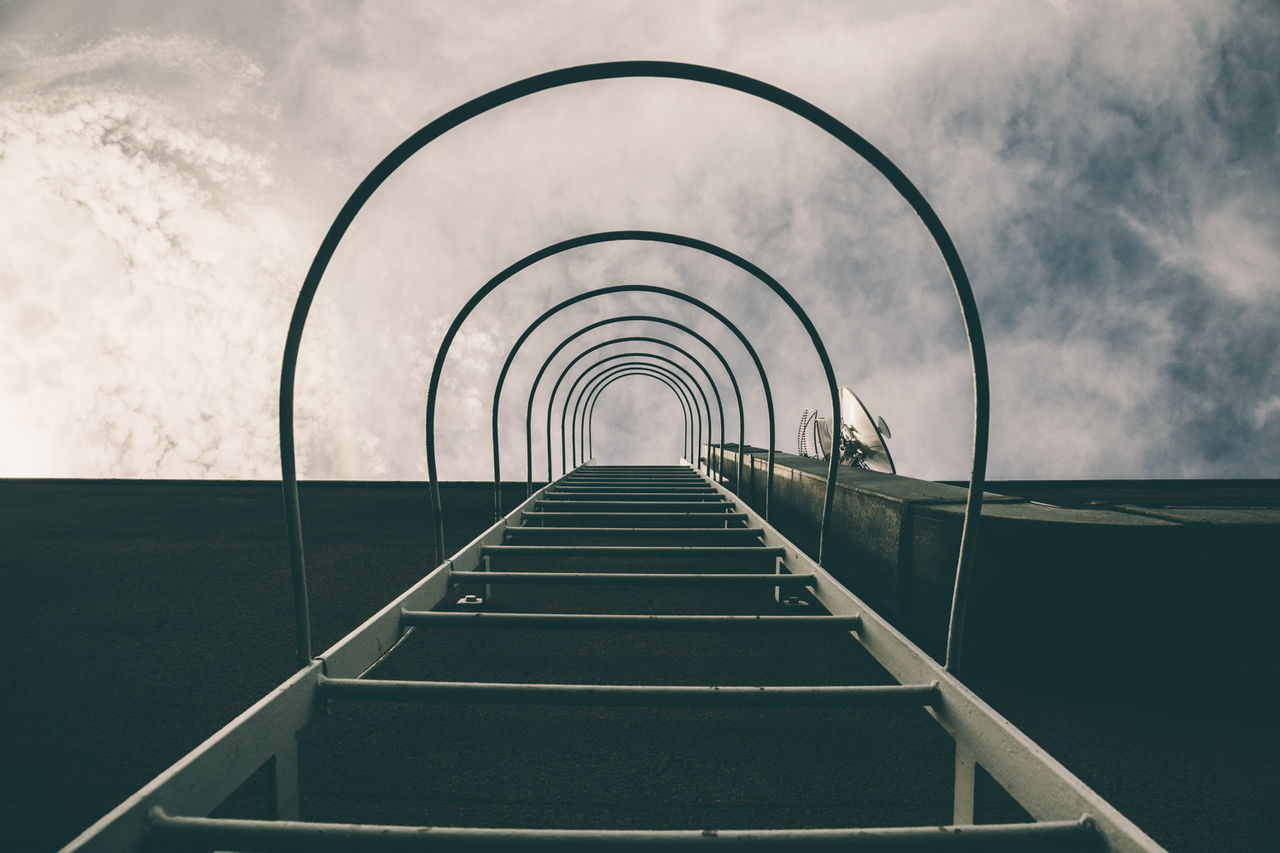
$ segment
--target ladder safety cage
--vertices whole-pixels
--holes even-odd
[[[685,458],[692,458],[696,452],[698,438],[701,434],[703,422],[701,410],[697,408],[692,392],[687,381],[677,374],[661,366],[637,360],[615,365],[597,378],[603,380],[600,384],[590,383],[591,390],[602,390],[616,380],[637,376],[650,378],[668,387],[673,393],[681,409],[683,422],[682,439],[682,452]],[[566,441],[562,416],[561,442],[562,452],[562,462],[568,462],[564,449]],[[576,433],[568,439],[576,449],[577,439]],[[548,414],[548,425],[551,419],[551,410],[549,405]],[[576,453],[572,465],[577,466]],[[548,430],[548,439],[552,433]]]
[[[774,439],[774,427],[772,394],[762,362],[749,340],[736,325],[714,308],[693,296],[669,288],[647,285],[619,285],[596,289],[567,298],[542,314],[517,337],[500,370],[491,406],[493,455],[494,459],[495,520],[502,516],[499,417],[502,389],[511,366],[521,347],[540,325],[564,309],[593,298],[620,293],[649,293],[667,296],[684,302],[715,318],[737,338],[752,359],[760,378],[765,399],[770,445]],[[526,497],[533,492],[532,417],[533,401],[540,379],[554,357],[576,337],[601,326],[619,322],[640,321],[664,324],[684,331],[699,340],[713,352],[728,375],[737,401],[739,417],[739,448],[744,445],[745,417],[739,385],[734,371],[719,349],[691,328],[668,318],[651,315],[628,315],[609,318],[590,324],[562,341],[550,354],[537,374],[530,391],[526,420]],[[764,502],[764,514],[767,519],[773,468],[771,453]],[[735,483],[741,483],[743,462],[739,457]],[[548,481],[552,477],[548,467]]]
[[[860,849],[1159,850],[1151,840],[810,559],[729,491],[689,465],[629,470],[586,464],[548,485],[81,836],[69,850],[133,850],[144,835],[161,849],[167,845],[250,850],[330,849],[334,850],[435,849],[440,845],[514,850],[540,847],[751,845],[778,849],[828,845]],[[952,826],[795,829],[662,830],[536,829],[340,824],[299,819],[296,737],[321,704],[353,701],[485,705],[663,708],[923,708],[957,743]],[[854,638],[893,676],[896,684],[724,685],[418,681],[377,677],[368,672],[418,631],[441,627],[474,631],[512,630],[761,632],[832,631]],[[802,591],[822,606],[811,613],[693,614],[459,611],[435,609],[462,587],[497,588],[508,603],[519,604],[521,586],[567,585],[682,588],[706,586]],[[704,491],[734,525],[726,528],[628,526],[586,510],[547,520],[532,507],[584,488],[622,498],[650,482]],[[278,820],[216,819],[205,816],[246,777],[264,764],[273,770]],[[973,824],[974,773],[980,765],[1033,816],[1032,824]],[[655,537],[728,535],[754,544],[584,546],[511,542],[577,537],[586,531],[613,538],[621,532]],[[637,571],[615,565],[620,554],[673,561],[668,572]],[[738,565],[748,555],[756,571],[708,571],[701,568],[711,558],[726,558]],[[549,567],[515,572],[493,567],[511,558],[541,558]],[[561,571],[556,561],[569,557],[594,564],[594,571]]]
[[[390,153],[352,193],[323,240],[299,294],[286,341],[280,399],[281,460],[296,626],[298,672],[73,840],[68,850],[132,850],[173,846],[249,850],[345,850],[631,846],[640,847],[742,844],[754,847],[837,846],[858,849],[1159,850],[1153,841],[963,685],[958,678],[967,586],[985,475],[989,414],[986,359],[973,291],[951,239],[923,195],[881,151],[823,110],[781,89],[720,69],[670,62],[606,62],[536,75],[475,98],[423,127]],[[723,407],[719,477],[699,468],[700,439],[681,465],[602,466],[589,459],[536,491],[456,554],[445,560],[434,442],[435,409],[442,365],[461,324],[484,297],[523,269],[563,251],[620,240],[657,242],[707,252],[745,270],[779,296],[808,332],[827,379],[835,423],[840,421],[840,401],[832,365],[814,325],[786,288],[750,261],[711,243],[662,231],[610,231],[569,238],[523,257],[478,289],[450,325],[437,354],[427,394],[426,445],[437,567],[333,646],[313,657],[293,437],[293,386],[303,326],[327,265],[354,218],[382,183],[413,154],[468,119],[534,93],[581,82],[634,77],[670,78],[720,86],[768,101],[823,129],[880,172],[914,209],[942,254],[959,300],[972,359],[975,403],[973,457],[944,664],[935,662],[821,567],[835,485],[837,459],[830,461],[816,561],[804,554],[723,484]],[[297,736],[324,703],[346,700],[521,705],[729,708],[880,707],[924,710],[955,741],[953,824],[945,826],[803,829],[530,829],[326,823],[301,819]],[[441,681],[380,678],[370,672],[420,632],[443,626],[484,632],[513,630],[766,632],[827,631],[861,646],[892,677],[894,684],[723,685]],[[526,587],[614,587],[621,604],[631,589],[699,590],[763,592],[773,603],[753,613],[507,612]],[[974,824],[975,780],[980,765],[1032,816],[1029,824]],[[268,768],[274,821],[208,817],[247,777]],[[458,602],[508,596],[504,612],[437,609],[465,587],[484,590]],[[783,611],[785,589],[819,605],[803,615]],[[569,438],[590,446],[590,400],[580,431],[576,412]],[[678,384],[656,368],[624,367],[667,382],[679,398]],[[775,436],[769,401],[770,484]],[[499,483],[495,400],[494,433],[495,477]],[[689,390],[689,412],[701,414]]]
[[[738,415],[739,447],[745,443],[745,415],[739,386],[733,371],[724,355],[706,338],[687,326],[669,319],[645,315],[631,315],[603,320],[592,326],[601,326],[612,322],[646,321],[666,325],[686,333],[700,342],[718,359],[729,379],[734,392]],[[603,388],[594,391],[583,416],[581,434],[586,443],[585,450],[580,446],[580,452],[584,460],[593,458],[592,430],[595,402]],[[724,483],[724,434],[725,430],[723,410],[718,387],[708,373],[707,377],[716,396],[720,412],[720,454],[717,469],[717,480]],[[736,482],[741,482],[741,460],[739,460]],[[494,440],[497,444],[497,433],[495,429]],[[692,356],[684,353],[692,360],[698,363]],[[710,468],[710,461],[708,457],[708,472]]]
[[[701,436],[705,424],[710,438],[710,406],[703,388],[688,371],[678,367],[675,362],[658,355],[640,352],[628,352],[606,357],[584,370],[571,385],[561,410],[560,429],[562,448],[567,440],[569,449],[562,458],[562,468],[577,467],[580,453],[580,432],[577,428],[582,402],[587,393],[596,390],[602,382],[612,384],[611,380],[626,375],[628,371],[639,373],[649,372],[663,375],[677,383],[689,395],[696,418],[697,440],[686,458],[693,459],[702,445]],[[583,393],[577,396],[571,421],[569,414],[569,404],[583,379],[587,381]],[[673,367],[647,362],[650,358],[665,362]],[[697,398],[702,398],[704,409],[697,408]],[[598,367],[602,371],[587,379]],[[549,402],[549,409],[554,406],[554,396]],[[602,367],[609,362],[617,362],[609,367]],[[704,422],[703,416],[704,410],[708,414]]]
[[[704,388],[688,370],[674,360],[660,354],[640,351],[629,351],[605,356],[583,370],[569,386],[561,413],[562,476],[567,470],[564,447],[569,406],[579,385],[595,370],[610,362],[626,359],[651,359],[663,363],[654,367],[665,370],[663,365],[667,365],[685,379],[691,392],[696,390],[703,403],[703,410],[698,410],[699,436],[702,424],[701,415],[704,409],[707,415],[706,425],[709,439],[713,421],[710,404]],[[591,353],[612,345],[624,343],[650,343],[664,345],[686,356],[701,370],[714,392],[717,401],[721,427],[723,428],[723,406],[717,387],[706,368],[683,349],[674,344],[649,336],[625,336],[602,342],[586,349],[567,364],[554,384],[548,404],[548,416],[554,406],[558,389],[579,361]],[[570,438],[578,436],[577,421],[583,395],[579,395],[574,406]],[[577,466],[579,449],[577,440],[570,441],[573,468]],[[689,457],[692,461],[702,444],[700,437]],[[710,459],[708,455],[706,468],[710,474]],[[598,380],[598,376],[588,381],[589,385]]]
[[[447,331],[437,352],[428,391],[426,410],[426,446],[429,480],[432,484],[432,509],[437,555],[443,554],[443,533],[436,464],[434,431],[436,402],[440,376],[451,344],[461,326],[483,298],[521,271],[541,261],[567,251],[583,247],[620,241],[647,242],[684,247],[712,255],[734,265],[766,286],[779,296],[804,328],[822,365],[834,410],[838,413],[840,405],[834,370],[816,329],[797,301],[781,283],[746,258],[708,241],[673,233],[639,230],[628,230],[591,233],[564,240],[529,254],[504,269],[476,291],[460,311]],[[770,99],[764,92],[782,92],[764,84],[724,72],[676,63],[608,63],[565,70],[566,72],[590,69],[601,72],[608,68],[622,72],[622,66],[651,68],[657,71],[667,71],[652,76],[680,76],[680,71],[695,69],[699,72],[714,72],[713,76],[724,75],[724,80],[738,82],[748,87],[741,91],[751,91],[750,85],[762,87],[760,91],[751,93]],[[834,496],[835,465],[828,471],[831,482],[826,491],[819,533],[819,562],[821,562],[821,547],[829,522]],[[770,433],[769,446],[770,474],[767,490],[772,488],[772,464],[775,440],[772,403],[769,401]],[[403,161],[393,152],[381,165],[393,170]],[[322,243],[322,251],[317,256],[317,262],[322,262],[316,281],[329,260]],[[362,188],[357,189],[349,204],[358,201],[357,208],[364,203]],[[981,439],[974,446],[981,445],[985,454],[985,428],[974,431]],[[286,374],[293,369],[288,348],[286,354]],[[548,480],[552,479],[548,449]],[[719,85],[727,85],[731,88],[741,88],[719,80]],[[593,77],[589,73],[584,79],[604,79],[608,77]],[[967,288],[967,278],[957,279]],[[566,81],[552,85],[566,85]],[[376,186],[367,191],[371,195]],[[807,105],[810,110],[817,110],[811,105]],[[620,76],[633,76],[624,72]],[[701,79],[695,76],[685,79]],[[333,239],[341,239],[338,233]],[[982,497],[978,489],[978,501]]]

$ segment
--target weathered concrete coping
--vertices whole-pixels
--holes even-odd
[[[1280,525],[1280,507],[1275,494],[1259,494],[1257,506],[1215,506],[1211,497],[1202,506],[1145,506],[1132,503],[1106,501],[1106,488],[1100,488],[1092,507],[1062,506],[989,490],[984,492],[984,518],[1051,523],[1148,526],[1171,524]],[[843,467],[838,471],[837,490],[849,489],[858,494],[900,504],[911,504],[940,517],[963,516],[966,489],[958,485]],[[775,477],[812,481],[825,486],[828,468],[825,461],[783,453],[775,453]],[[763,476],[767,450],[748,446],[744,449],[750,466],[756,468],[757,477]],[[737,455],[737,446],[726,445],[726,473],[733,473]],[[1260,481],[1274,489],[1273,481]],[[1018,482],[1019,488],[1033,484]],[[717,448],[712,448],[714,461]],[[999,487],[999,482],[987,484]]]
[[[1266,604],[1280,595],[1280,573],[1271,569],[1280,550],[1280,484],[1276,481],[1206,481],[1199,490],[1194,483],[1119,481],[1015,483],[1017,494],[987,492],[978,533],[966,653],[973,666],[998,678],[1041,679],[1060,684],[1137,690],[1179,682],[1179,674],[1197,671],[1203,681],[1221,685],[1265,662],[1272,619]],[[841,467],[823,566],[930,653],[940,655],[944,642],[967,489],[956,485]],[[800,547],[814,554],[826,482],[826,462],[778,453],[770,522]],[[744,447],[748,457],[739,494],[758,511],[763,505],[767,452]],[[726,473],[736,470],[737,449],[726,446]],[[1069,507],[1032,499],[1039,493],[1054,495]],[[1233,505],[1210,505],[1216,495]],[[1107,494],[1125,498],[1112,504]]]

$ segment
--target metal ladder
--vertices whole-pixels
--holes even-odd
[[[533,495],[529,500],[81,836],[68,849],[136,849],[144,838],[156,849],[280,850],[521,849],[611,845],[653,847],[743,843],[753,847],[841,846],[861,850],[1159,850],[1156,844],[725,490],[689,465],[608,467],[587,464]],[[870,828],[522,829],[356,824],[298,820],[297,735],[321,705],[357,701],[491,705],[686,708],[848,709],[888,706],[894,714],[921,706],[956,740],[953,824]],[[668,631],[703,637],[732,631],[735,644],[797,631],[854,638],[892,677],[872,684],[703,684],[471,682],[384,677],[370,668],[395,661],[398,647],[431,640],[409,635],[438,628],[494,633],[569,628],[587,637],[630,637]],[[265,762],[273,771],[277,821],[205,817],[241,780]],[[1032,815],[1033,822],[973,825],[975,770],[980,764]],[[466,591],[486,595],[483,609],[453,602]],[[767,810],[751,823],[774,827]]]

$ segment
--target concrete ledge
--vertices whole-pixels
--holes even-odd
[[[1280,550],[1280,492],[1270,480],[1251,497],[1262,506],[1190,506],[1196,489],[1185,481],[1179,484],[1178,506],[1145,507],[1130,503],[1061,506],[987,492],[980,529],[966,645],[966,675],[1001,682],[1035,683],[1045,689],[1125,692],[1137,696],[1180,693],[1186,702],[1188,672],[1195,676],[1193,695],[1210,700],[1275,667],[1268,652],[1271,603],[1280,589],[1274,557]],[[943,653],[966,491],[962,486],[845,468],[840,469],[824,566],[936,658]],[[778,452],[770,521],[808,553],[815,553],[827,471],[827,463]],[[767,451],[747,447],[741,495],[757,510],[763,509]],[[726,473],[736,472],[737,448],[725,448]],[[1087,482],[1075,488],[1087,497]]]

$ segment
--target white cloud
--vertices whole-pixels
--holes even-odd
[[[1221,473],[1222,461],[1168,449],[1225,412],[1260,444],[1278,428],[1264,413],[1279,381],[1265,363],[1278,274],[1274,110],[1257,109],[1276,88],[1256,62],[1276,21],[1247,3],[968,3],[459,4],[445,8],[375,3],[271,6],[255,17],[174,3],[152,27],[129,5],[71,25],[70,4],[41,4],[0,53],[8,72],[0,92],[0,238],[15,249],[0,260],[6,338],[0,349],[11,438],[0,471],[95,476],[274,476],[275,384],[289,307],[329,218],[375,162],[419,125],[489,88],[550,68],[603,59],[659,58],[718,65],[784,86],[840,117],[890,154],[920,186],[952,230],[978,292],[993,358],[995,433],[991,470],[1006,476]],[[743,96],[674,81],[610,81],[541,94],[478,119],[432,144],[383,187],[353,225],[327,272],[301,352],[297,407],[301,470],[312,477],[422,477],[423,404],[430,363],[452,315],[487,277],[529,251],[588,230],[652,227],[712,240],[757,262],[793,289],[825,336],[838,376],[895,426],[894,453],[904,473],[957,477],[968,471],[970,385],[958,314],[939,259],[911,213],[874,173],[806,123]],[[780,446],[788,450],[799,409],[826,401],[819,371],[798,324],[762,286],[721,262],[649,245],[579,250],[525,272],[483,303],[452,352],[441,392],[441,473],[450,479],[488,477],[489,394],[510,340],[552,300],[602,284],[648,283],[687,287],[737,320],[759,345],[774,387]],[[513,371],[503,409],[504,469],[523,469],[523,389],[555,338],[626,300],[584,307],[533,340]],[[758,387],[747,359],[713,323],[699,324],[733,358],[751,413],[748,440],[765,440]],[[631,436],[639,381],[598,417],[597,433]],[[1064,424],[1105,424],[1094,447]],[[1257,470],[1246,444],[1230,464]],[[1200,393],[1201,406],[1170,405]]]
[[[182,104],[125,86],[94,84],[93,73],[146,59],[164,68],[190,57],[197,71],[232,83],[248,74],[242,59],[202,44],[119,37],[78,52],[43,58],[9,74],[14,83],[0,100],[0,182],[7,190],[0,200],[0,229],[9,248],[0,264],[7,327],[0,354],[7,383],[5,409],[17,414],[3,443],[3,469],[64,476],[269,476],[273,411],[267,404],[278,372],[276,330],[289,293],[282,285],[300,260],[289,253],[298,240],[280,211],[263,201],[270,181],[262,156],[209,130]],[[225,100],[201,107],[217,114],[238,102]]]

